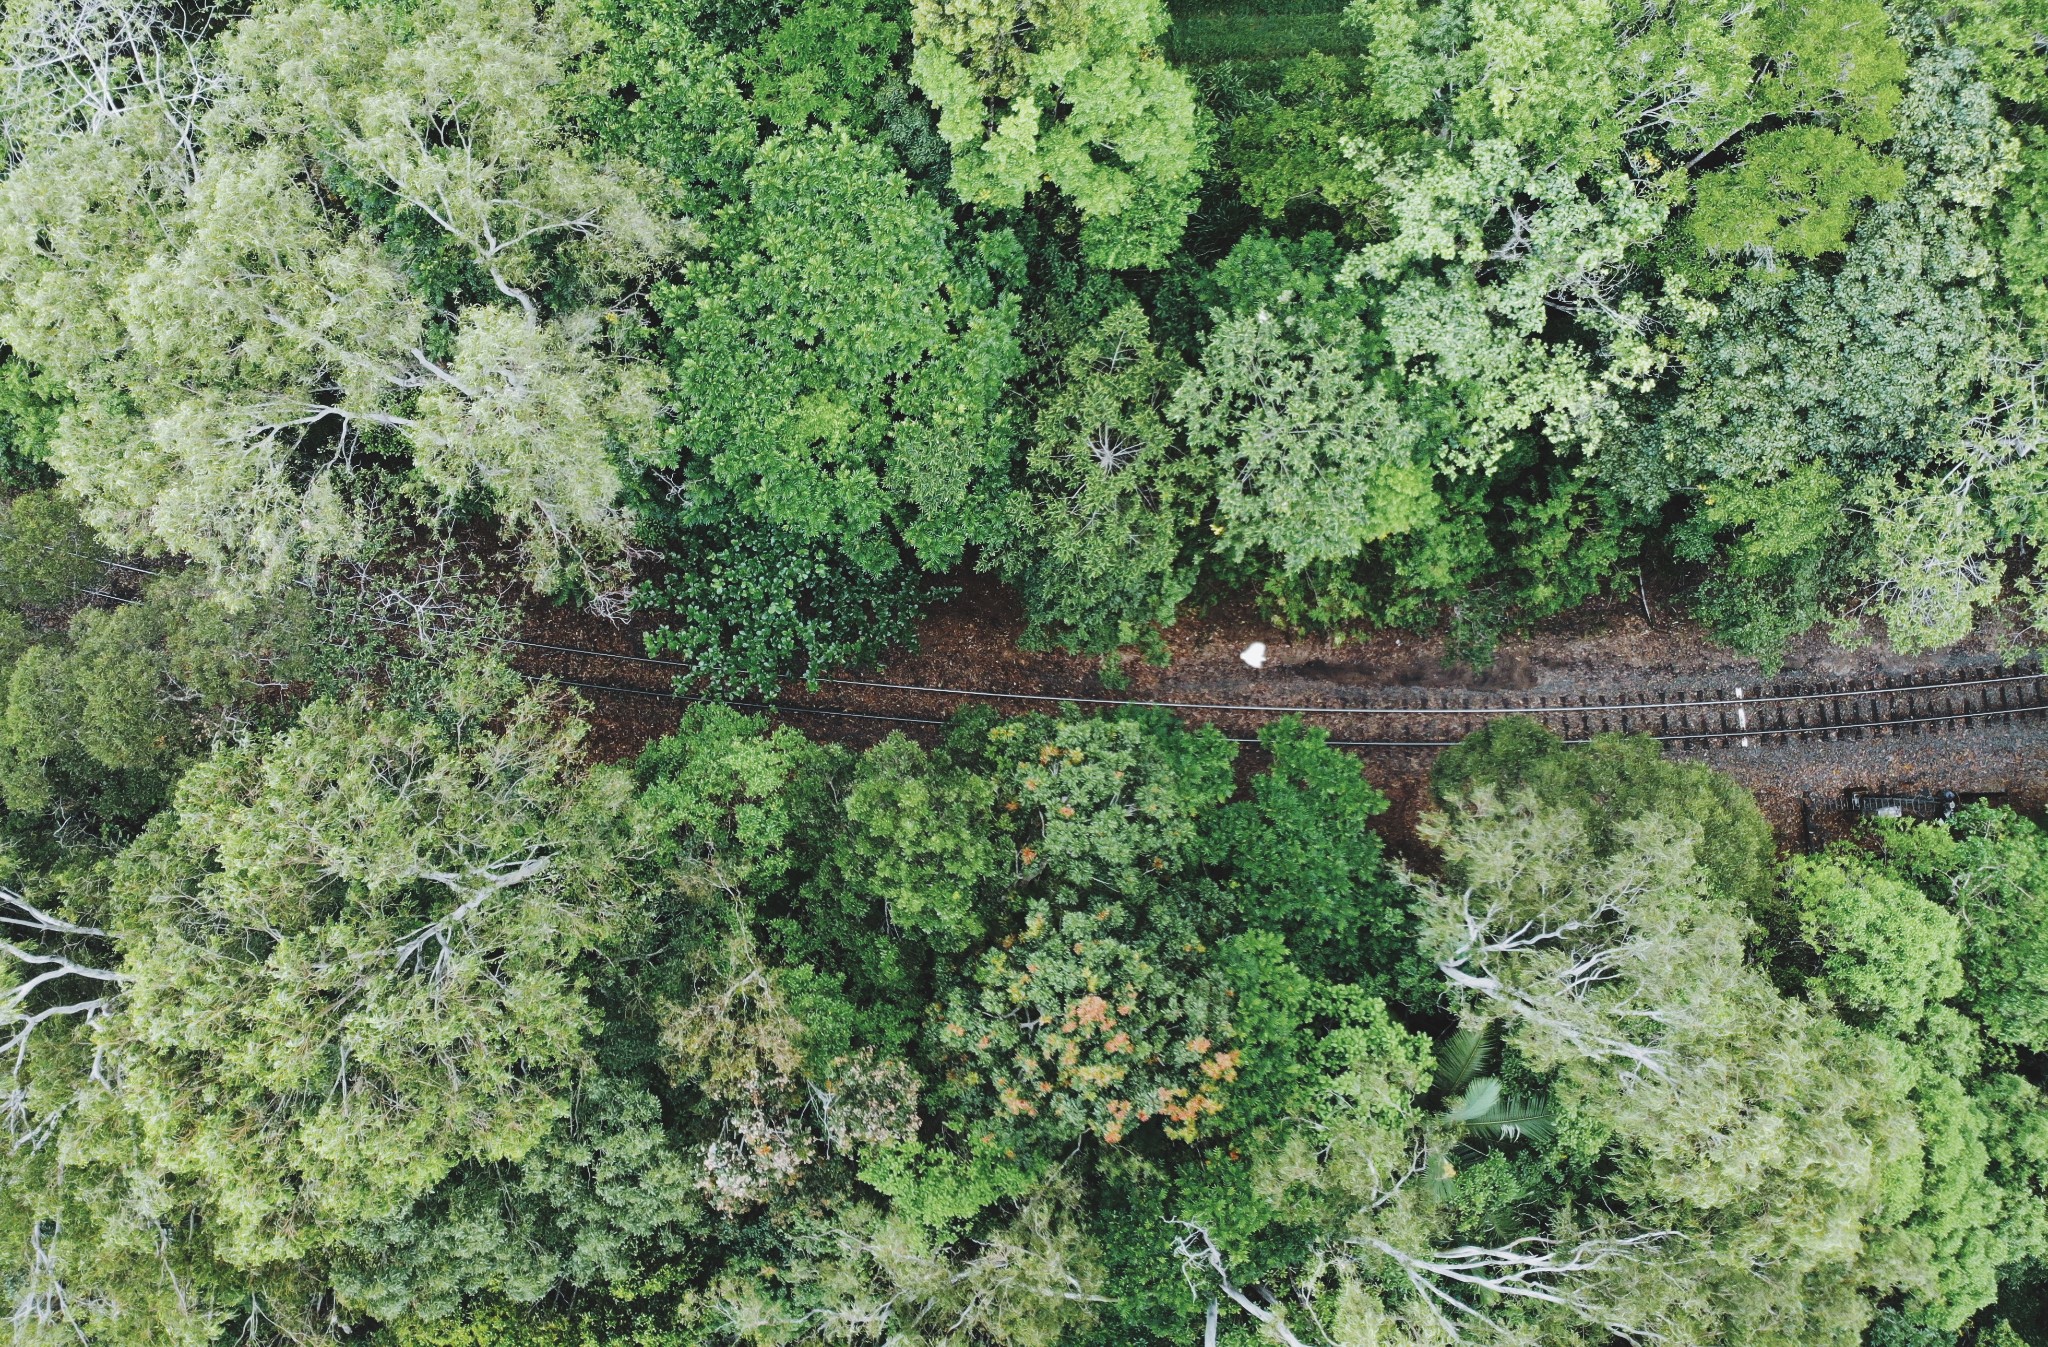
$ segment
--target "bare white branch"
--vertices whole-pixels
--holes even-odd
[[[1182,1260],[1183,1273],[1191,1289],[1198,1297],[1196,1271],[1203,1268],[1214,1281],[1217,1290],[1274,1334],[1285,1347],[1309,1347],[1292,1330],[1269,1296],[1267,1305],[1261,1305],[1237,1286],[1230,1276],[1223,1256],[1207,1229],[1193,1222],[1175,1220],[1168,1222],[1185,1232],[1174,1241],[1173,1253]],[[1207,1322],[1207,1340],[1213,1342],[1216,1328],[1216,1302],[1211,1298]]]
[[[25,1064],[33,1030],[54,1018],[77,1016],[89,1021],[109,1008],[112,999],[104,994],[27,1011],[25,1007],[38,992],[63,978],[77,978],[118,988],[126,979],[122,974],[81,962],[63,953],[31,948],[0,938],[0,951],[34,972],[0,992],[0,1028],[13,1031],[0,1044],[0,1054],[13,1053],[13,1073],[17,1077]],[[114,939],[107,931],[65,920],[44,911],[9,889],[0,888],[0,915],[0,923],[52,937]]]
[[[1628,1309],[1611,1305],[1598,1297],[1596,1278],[1618,1264],[1642,1261],[1677,1232],[1660,1230],[1610,1237],[1593,1237],[1570,1243],[1542,1237],[1527,1237],[1496,1248],[1465,1246],[1427,1254],[1413,1254],[1377,1237],[1365,1236],[1346,1242],[1393,1260],[1454,1339],[1459,1336],[1457,1321],[1443,1314],[1446,1309],[1499,1330],[1501,1326],[1450,1287],[1556,1306],[1630,1344],[1664,1342],[1664,1335]]]
[[[56,1260],[56,1243],[61,1229],[56,1220],[37,1220],[30,1227],[28,1267],[21,1294],[10,1317],[17,1341],[24,1339],[32,1328],[46,1329],[60,1323],[70,1328],[82,1345],[89,1341],[82,1328],[73,1317],[66,1290]]]

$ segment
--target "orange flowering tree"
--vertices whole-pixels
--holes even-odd
[[[973,983],[940,1007],[938,1035],[945,1054],[963,1063],[959,1084],[984,1087],[995,1095],[998,1118],[1021,1129],[1042,1121],[1062,1133],[1089,1132],[1113,1145],[1156,1116],[1169,1136],[1190,1142],[1203,1132],[1205,1120],[1222,1113],[1242,1057],[1231,1023],[1232,988],[1202,964],[1209,950],[1188,923],[1172,922],[1140,932],[1122,904],[1106,903],[1093,910],[1058,910],[1034,903],[1022,929],[986,953],[974,971]]]
[[[1211,946],[1227,932],[1216,904],[1187,901],[1197,889],[1203,819],[1232,792],[1232,747],[1212,730],[1193,732],[1152,717],[1055,721],[1038,715],[995,725],[987,731],[984,762],[997,787],[998,814],[1015,850],[1015,923],[964,970],[965,976],[934,1003],[936,1046],[959,1088],[993,1097],[995,1119],[1013,1129],[1093,1134],[1114,1145],[1156,1117],[1176,1139],[1193,1140],[1224,1106],[1242,1054],[1231,1029],[1232,990],[1218,974]]]

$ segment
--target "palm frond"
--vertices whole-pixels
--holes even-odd
[[[1436,1065],[1432,1087],[1438,1094],[1448,1096],[1464,1088],[1485,1070],[1493,1053],[1493,1034],[1490,1025],[1477,1029],[1461,1028],[1438,1044],[1435,1051]]]
[[[1481,1077],[1470,1081],[1465,1093],[1448,1108],[1445,1115],[1451,1121],[1467,1125],[1498,1105],[1500,1093],[1500,1081],[1493,1077]]]
[[[1555,1136],[1554,1116],[1545,1097],[1504,1095],[1497,1078],[1485,1077],[1473,1081],[1463,1097],[1447,1114],[1450,1119],[1480,1133],[1509,1140],[1524,1139],[1540,1144]]]

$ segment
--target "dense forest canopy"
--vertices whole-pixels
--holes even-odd
[[[2005,807],[1871,823],[1841,843],[1787,857],[1742,787],[1639,736],[1568,745],[1530,721],[1498,720],[1442,754],[1415,854],[1390,856],[1372,825],[1389,802],[1320,728],[1279,719],[1252,750],[1152,709],[971,714],[855,749],[706,700],[627,762],[601,763],[573,697],[505,662],[524,606],[651,614],[649,645],[709,697],[767,693],[907,644],[929,602],[978,573],[1019,596],[1031,644],[1162,659],[1175,622],[1234,593],[1293,631],[1441,626],[1477,662],[1502,634],[1656,571],[1716,637],[1768,666],[1817,625],[1925,652],[1961,641],[1997,605],[2010,645],[2041,643],[2048,323],[2048,9],[2038,0],[1226,0],[6,0],[0,60],[0,1288],[16,1343],[451,1347],[1160,1347],[1716,1344],[1768,1347],[2043,1347],[2048,1330],[2048,832]]]
[[[1160,631],[1211,596],[1248,590],[1283,625],[1324,630],[1450,622],[1460,649],[1482,660],[1499,634],[1656,568],[1722,639],[1773,664],[1789,638],[1821,624],[1880,630],[1903,651],[1953,644],[2002,599],[2015,640],[2033,640],[2047,268],[2044,13],[2034,0],[1603,3],[1288,0],[1170,10],[1156,0],[564,0],[322,0],[224,9],[133,0],[23,0],[6,13],[0,249],[0,470],[19,486],[61,484],[108,547],[189,558],[236,601],[368,556],[393,527],[488,528],[542,592],[671,615],[655,645],[733,691],[870,659],[907,637],[925,599],[977,568],[1016,587],[1034,639],[1093,654],[1163,653]]]
[[[118,608],[22,605],[1,739],[9,1146],[0,1162],[0,1273],[20,1343],[798,1344],[1396,1343],[2023,1344],[2040,1324],[2048,1258],[2048,834],[2005,808],[1882,823],[1835,847],[1782,862],[1754,801],[1728,778],[1632,737],[1570,747],[1529,721],[1499,720],[1441,758],[1422,868],[1391,860],[1369,825],[1388,803],[1320,729],[1276,722],[1247,773],[1232,742],[1154,712],[960,715],[928,746],[895,734],[859,752],[707,704],[625,766],[593,766],[572,707],[474,650],[487,616],[429,648],[393,651],[347,605],[289,602],[207,625],[183,621],[213,602],[177,575]],[[17,528],[78,527],[35,493],[14,504]],[[77,568],[55,549],[12,573],[55,587]],[[283,669],[277,646],[343,650],[334,668]],[[159,727],[155,752],[123,756],[138,714]]]

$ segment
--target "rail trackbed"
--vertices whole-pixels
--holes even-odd
[[[992,704],[1011,712],[1069,704],[1084,707],[1159,707],[1215,726],[1232,739],[1250,742],[1259,727],[1282,715],[1297,715],[1330,731],[1332,744],[1362,748],[1434,748],[1448,746],[1492,718],[1527,715],[1574,743],[1605,733],[1642,733],[1683,748],[1754,747],[1800,739],[1858,739],[1964,731],[1980,721],[2011,721],[2048,712],[2048,672],[1996,667],[1951,671],[1937,678],[1888,677],[1869,682],[1771,683],[1745,687],[1662,689],[1599,696],[1416,688],[1356,689],[1317,695],[1306,686],[1293,699],[1253,702],[1126,698],[1097,694],[1010,691],[849,678],[820,679],[816,687],[790,691],[772,701],[729,701],[677,689],[670,680],[687,679],[688,667],[673,661],[536,642],[515,642],[523,671],[592,693],[668,699],[681,702],[714,701],[783,715],[935,727],[966,704]]]

